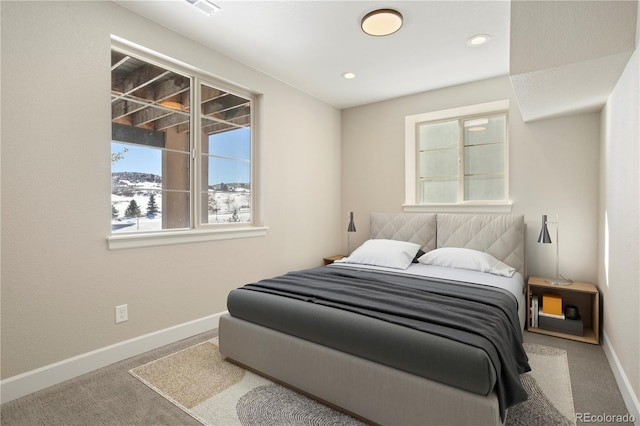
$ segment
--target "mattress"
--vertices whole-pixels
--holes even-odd
[[[400,271],[397,269],[370,265],[341,263],[335,263],[327,266],[333,268],[347,268],[369,270],[397,274],[409,275],[430,278],[437,278],[470,283],[474,283],[491,287],[501,288],[510,292],[516,300],[518,309],[518,315],[521,331],[524,330],[526,322],[526,285],[523,277],[518,271],[511,277],[500,276],[471,270],[413,263],[405,270]]]
[[[441,335],[431,334],[405,326],[353,312],[280,295],[234,290],[228,296],[228,309],[232,316],[335,349],[463,390],[486,396],[495,389],[497,380],[495,364],[485,350]],[[523,292],[523,283],[519,274],[513,279],[497,279],[469,271],[454,272],[448,268],[441,268],[425,265],[413,265],[401,274],[404,275],[429,277],[440,276],[450,279],[452,271],[455,277],[464,281],[450,285],[473,286],[471,280],[480,281],[482,286],[497,286],[496,292],[511,293],[515,310]],[[326,268],[350,270],[368,270],[375,269],[377,274],[398,274],[397,270],[393,271],[382,268],[347,265],[335,265]]]

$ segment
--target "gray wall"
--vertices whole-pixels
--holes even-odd
[[[543,213],[550,215],[549,220],[554,220],[557,213],[560,218],[560,258],[562,274],[574,279],[595,282],[597,277],[598,187],[598,167],[600,123],[598,113],[584,114],[524,123],[520,115],[508,76],[502,77],[404,97],[342,111],[343,163],[343,210],[355,212],[358,230],[352,241],[364,241],[368,235],[368,216],[371,211],[400,212],[404,201],[404,116],[505,99],[510,99],[509,133],[510,143],[510,198],[513,203],[512,213],[525,215],[527,230],[526,252],[529,275],[555,275],[555,244],[543,245],[536,243]]]
[[[110,1],[102,2],[2,2],[2,286],[1,291],[2,379],[7,378],[110,345],[224,311],[229,290],[250,281],[294,269],[321,265],[322,257],[339,252],[340,218],[340,111],[273,79],[144,19]],[[160,52],[262,94],[258,149],[260,208],[268,229],[267,237],[115,251],[108,251],[106,240],[110,233],[110,38],[112,34]],[[128,303],[129,322],[114,324],[114,306]]]
[[[602,132],[600,156],[600,200],[599,204],[600,236],[598,263],[599,267],[598,281],[603,303],[603,324],[605,349],[611,348],[608,354],[610,362],[616,364],[621,371],[618,381],[632,387],[635,393],[636,421],[640,418],[640,406],[638,402],[640,395],[640,326],[640,113],[640,53],[636,50],[602,112]],[[623,392],[628,406],[633,397]]]

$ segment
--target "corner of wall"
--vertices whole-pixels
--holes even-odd
[[[624,401],[630,415],[634,417],[638,421],[640,421],[640,401],[638,397],[635,393],[627,375],[625,373],[613,347],[612,346],[604,329],[602,335],[602,345],[607,359],[614,375],[617,384],[621,392]]]

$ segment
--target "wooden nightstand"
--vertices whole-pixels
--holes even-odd
[[[556,285],[548,283],[541,277],[534,276],[529,278],[527,288],[527,325],[528,331],[594,344],[599,344],[599,292],[596,286],[590,283],[575,281],[571,284],[567,285]],[[536,294],[541,301],[543,293],[554,293],[559,294],[562,298],[562,306],[570,305],[574,305],[578,307],[580,316],[583,322],[583,336],[553,331],[531,326],[531,320],[532,313],[531,306],[531,297]]]
[[[347,256],[343,255],[335,255],[333,256],[325,257],[323,258],[324,266],[326,266],[332,264],[334,261],[342,259],[343,258]]]

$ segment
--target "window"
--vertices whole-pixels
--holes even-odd
[[[506,100],[492,103],[406,117],[406,206],[471,205],[508,204],[508,104]]]
[[[243,97],[234,95],[203,83],[200,87],[201,109],[201,184],[202,205],[201,212],[201,224],[252,223],[251,196],[251,101]]]
[[[253,135],[254,96],[239,89],[231,88],[206,75],[153,56],[124,48],[113,48],[111,54],[111,100],[112,122],[111,153],[111,230],[110,247],[129,237],[146,237],[147,245],[159,244],[158,234],[197,234],[201,240],[203,234],[221,231],[236,238],[239,233],[229,233],[229,229],[248,228],[255,225],[254,194],[252,190],[253,162]]]

